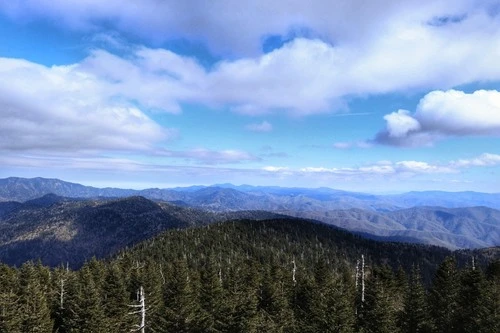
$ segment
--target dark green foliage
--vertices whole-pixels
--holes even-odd
[[[397,289],[396,282],[392,271],[386,266],[375,267],[368,281],[366,288],[366,300],[362,309],[363,317],[362,327],[368,332],[391,333],[396,332],[399,305],[398,302],[400,293]]]
[[[19,289],[18,282],[18,271],[4,264],[0,264],[0,332],[20,332],[21,324],[20,320],[21,316],[20,297],[18,290]]]
[[[429,309],[427,302],[427,295],[421,280],[420,270],[415,266],[412,270],[407,290],[404,296],[404,307],[400,317],[402,332],[407,333],[427,333],[432,331],[432,324],[430,316]]]
[[[459,315],[459,305],[458,301],[459,291],[459,276],[455,260],[452,258],[446,258],[437,270],[430,293],[430,298],[431,311],[434,321],[436,332],[449,333],[457,332],[459,328],[458,326],[457,319]]]
[[[296,220],[271,221],[237,221],[195,228],[169,231],[162,236],[140,244],[105,262],[92,259],[76,272],[61,266],[52,270],[30,261],[17,269],[0,264],[0,332],[128,332],[139,324],[141,317],[137,312],[137,292],[143,287],[146,307],[146,332],[275,332],[279,333],[354,332],[499,332],[500,264],[495,260],[483,271],[481,267],[460,268],[453,257],[443,260],[448,252],[440,249],[401,244],[377,243],[319,224]],[[356,262],[363,253],[365,260],[365,302],[361,301],[361,276],[355,277]],[[428,294],[421,275],[435,276]],[[465,253],[457,256],[459,262],[464,260]]]
[[[46,297],[49,293],[49,285],[46,279],[48,268],[39,265],[35,265],[31,262],[27,262],[20,268],[19,275],[19,309],[21,314],[20,321],[21,332],[43,333],[51,331],[53,326],[50,310],[49,303]]]

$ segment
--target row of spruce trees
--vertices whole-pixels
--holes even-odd
[[[39,263],[28,262],[17,268],[0,264],[0,332],[127,332],[134,330],[149,332],[463,332],[500,332],[500,261],[492,259],[486,266],[473,263],[458,266],[456,257],[442,259],[435,270],[429,261],[439,258],[420,257],[430,249],[400,244],[387,244],[367,241],[317,225],[294,221],[278,221],[256,222],[244,221],[168,232],[164,235],[124,251],[111,260],[91,260],[76,271],[65,267],[49,268]],[[399,269],[394,269],[395,263],[400,264],[402,258],[413,258]],[[431,283],[424,283],[422,277],[432,273]],[[393,257],[385,255],[387,246],[392,249]]]

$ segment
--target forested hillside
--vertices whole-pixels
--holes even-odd
[[[62,263],[67,263],[72,267],[79,267],[86,260],[94,256],[101,258],[111,255],[126,247],[155,236],[162,232],[171,228],[182,228],[238,218],[264,219],[275,218],[279,214],[257,211],[223,212],[215,213],[192,208],[181,207],[163,202],[156,202],[140,197],[132,197],[116,199],[78,200],[49,194],[45,196],[22,203],[8,202],[0,203],[0,260],[7,263],[19,265],[28,260],[41,260],[44,265],[56,266]]]
[[[320,224],[297,220],[250,221],[246,220],[207,225],[202,227],[168,231],[161,236],[141,243],[106,261],[91,260],[76,272],[62,267],[52,269],[29,262],[16,269],[0,264],[0,332],[126,332],[139,327],[144,308],[145,332],[439,332],[498,332],[500,320],[500,273],[499,250],[454,252],[441,248],[407,244],[375,242]]]

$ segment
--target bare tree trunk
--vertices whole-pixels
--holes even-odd
[[[361,293],[362,291],[361,298],[361,302],[364,303],[365,301],[365,269],[364,271],[365,266],[364,255],[362,255],[361,273]]]
[[[139,292],[138,290],[137,296],[139,304],[135,305],[128,305],[131,307],[136,308],[140,308],[136,311],[128,313],[131,314],[140,314],[141,318],[141,322],[140,325],[135,325],[135,328],[130,331],[140,331],[141,333],[145,333],[146,319],[146,310],[145,299],[144,290],[142,286],[141,286]]]

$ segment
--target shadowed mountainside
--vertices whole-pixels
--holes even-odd
[[[250,212],[246,211],[221,213],[206,212],[198,209],[181,207],[166,203],[159,203],[137,196],[120,199],[100,200],[73,200],[52,195],[48,195],[22,204],[9,202],[0,206],[0,211],[5,211],[0,218],[0,261],[18,265],[29,259],[41,259],[44,264],[52,265],[67,262],[76,267],[92,256],[103,257],[172,228],[180,228],[239,218],[264,219],[280,217],[276,214],[265,212]]]

